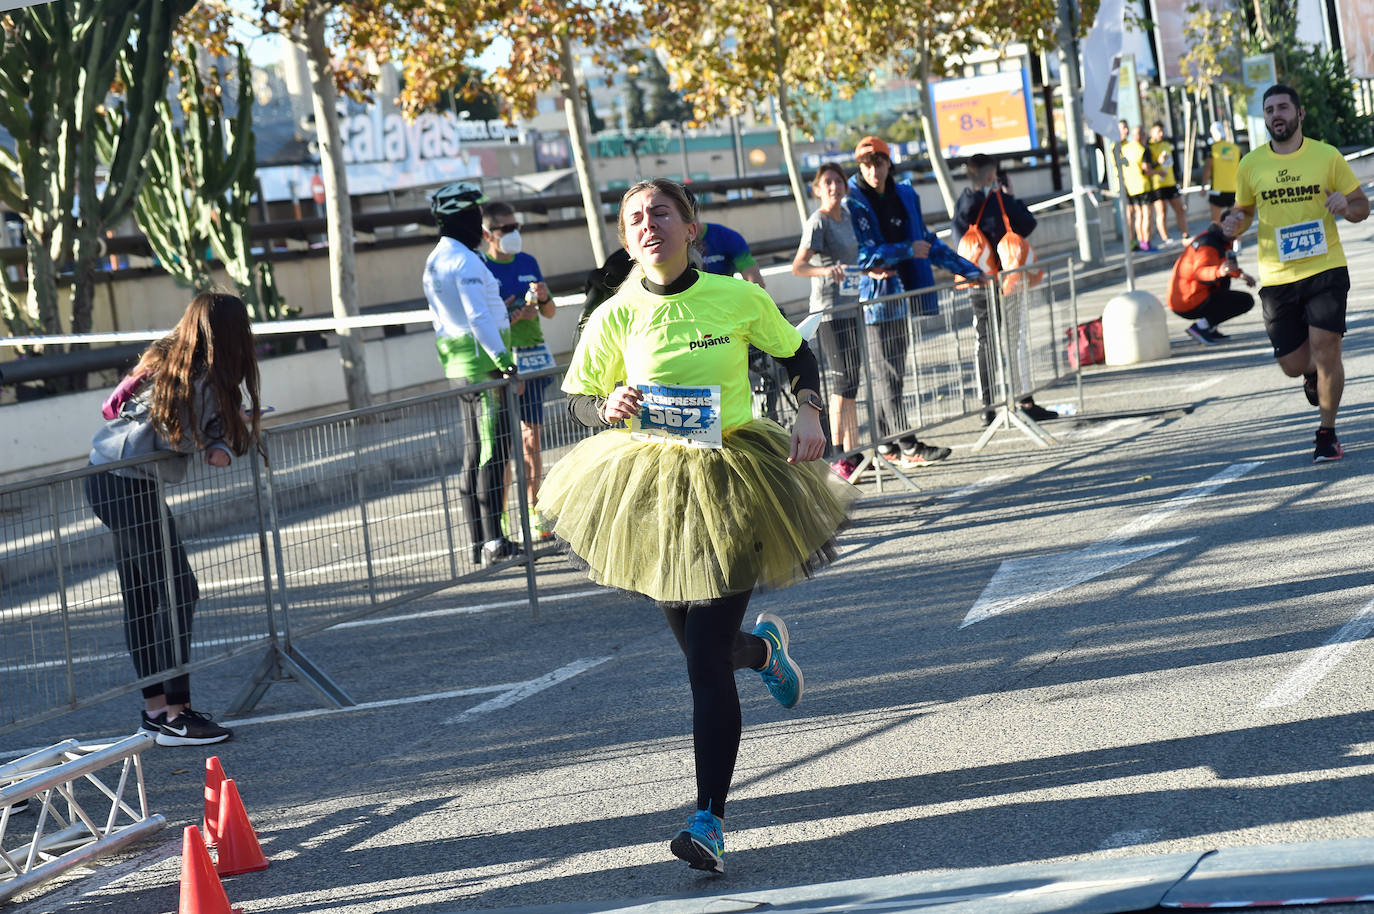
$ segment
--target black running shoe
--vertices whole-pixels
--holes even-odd
[[[166,718],[166,711],[152,717],[143,712],[143,728],[156,732],[156,742],[163,746],[204,745],[222,742],[232,738],[232,731],[216,723],[206,714],[187,707],[169,722]]]
[[[950,448],[941,446],[936,446],[917,441],[913,447],[902,449],[901,464],[908,467],[923,466],[948,458],[952,452]]]
[[[1303,391],[1309,403],[1313,406],[1320,406],[1318,389],[1317,388],[1317,375],[1315,372],[1303,375]]]
[[[1040,406],[1030,399],[1028,399],[1018,404],[1019,411],[1034,421],[1042,422],[1060,418],[1058,413]]]
[[[1336,461],[1342,459],[1344,452],[1333,430],[1319,429],[1315,437],[1315,446],[1313,457],[1313,463]]]

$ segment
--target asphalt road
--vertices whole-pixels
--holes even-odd
[[[152,914],[176,909],[180,826],[200,820],[203,758],[215,753],[238,785],[272,867],[225,881],[230,900],[248,912],[437,912],[754,891],[854,879],[1031,863],[1100,862],[1219,848],[1374,836],[1374,720],[1367,671],[1374,660],[1369,466],[1374,457],[1374,345],[1357,273],[1340,432],[1348,457],[1335,465],[1310,464],[1315,412],[1273,365],[1256,314],[1226,325],[1232,341],[1210,350],[1188,342],[1174,321],[1174,358],[1152,365],[1092,370],[1085,378],[1085,414],[1047,426],[1060,443],[1044,450],[1012,431],[977,456],[968,449],[980,430],[970,421],[935,428],[922,438],[958,446],[953,459],[916,475],[923,492],[866,502],[842,537],[841,562],[803,585],[753,601],[787,619],[809,692],[794,712],[775,706],[754,674],[739,675],[746,728],[726,823],[728,876],[709,880],[669,856],[666,842],[687,817],[693,798],[689,700],[680,655],[652,605],[596,589],[554,558],[540,562],[541,620],[534,622],[522,602],[524,575],[516,571],[305,639],[304,649],[365,707],[327,713],[299,685],[274,685],[231,742],[206,749],[160,749],[146,756],[151,805],[175,827],[81,879],[11,904],[13,912]],[[0,756],[65,738],[111,736],[137,725],[137,699],[128,697],[0,738]],[[196,675],[198,704],[218,713],[257,662],[247,656]],[[1045,405],[1072,399],[1067,386],[1038,396]]]

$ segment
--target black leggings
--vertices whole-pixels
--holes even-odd
[[[734,670],[762,668],[768,651],[762,639],[740,630],[752,591],[711,600],[687,603],[658,603],[686,658],[693,701],[693,730],[698,809],[707,809],[722,819],[741,737],[742,721]]]
[[[189,661],[193,612],[199,596],[198,586],[173,521],[168,513],[166,551],[159,514],[167,509],[158,499],[155,482],[101,473],[85,478],[86,496],[95,514],[112,532],[115,544],[116,565],[125,611],[125,637],[138,677],[148,677]],[[168,704],[190,704],[189,674],[181,674],[142,689],[145,699],[163,695]],[[169,603],[166,556],[171,558],[171,600],[175,609],[176,632]]]
[[[501,537],[501,519],[504,491],[504,471],[511,447],[511,427],[504,389],[498,387],[479,392],[459,393],[458,398],[463,436],[463,462],[458,481],[474,554],[481,545]],[[500,376],[493,372],[486,377],[475,380],[455,379],[451,385],[459,388]]]

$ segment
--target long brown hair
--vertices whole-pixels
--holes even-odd
[[[259,376],[253,335],[245,303],[235,295],[219,292],[201,292],[194,297],[172,333],[152,344],[139,360],[136,371],[147,373],[151,384],[150,417],[159,434],[175,448],[182,449],[188,433],[198,448],[205,448],[195,413],[197,380],[206,383],[223,429],[223,440],[236,455],[244,455],[259,439]],[[250,406],[247,421],[243,411],[243,389],[247,390]]]

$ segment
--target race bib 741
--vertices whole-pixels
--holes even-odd
[[[1287,262],[1325,254],[1328,249],[1323,220],[1315,220],[1276,228],[1275,234],[1280,262]]]

